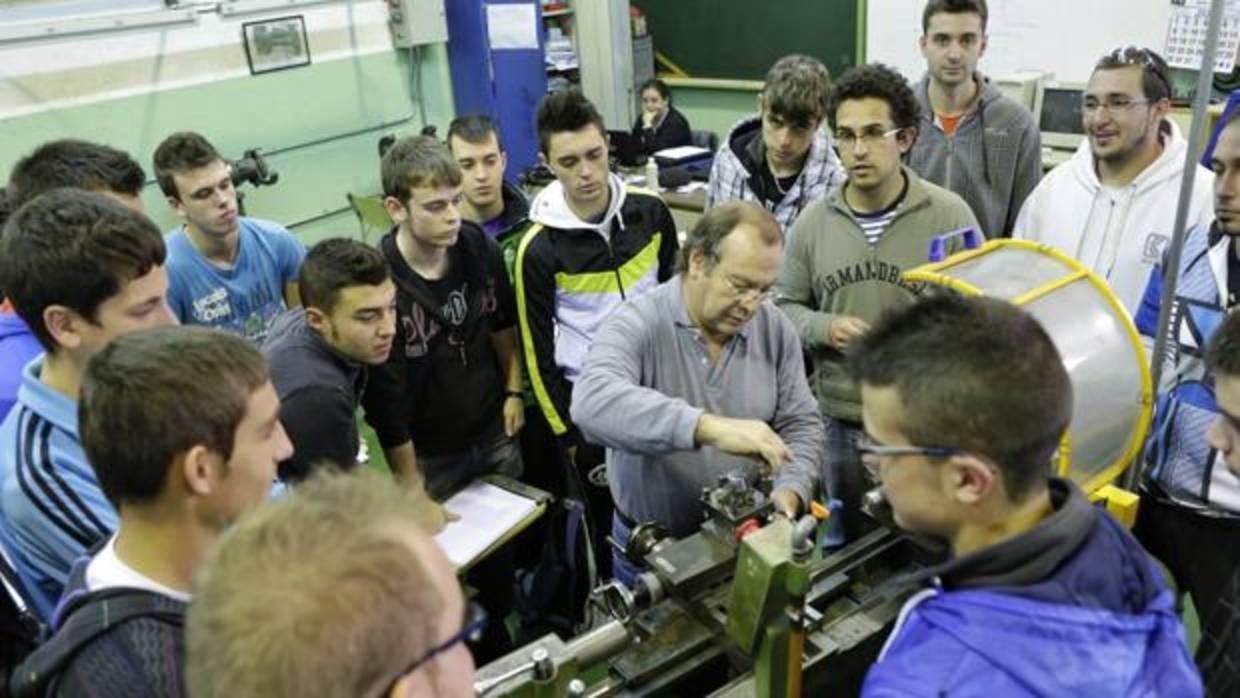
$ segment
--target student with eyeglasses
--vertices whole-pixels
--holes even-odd
[[[1200,697],[1202,689],[1171,594],[1153,560],[1104,508],[1094,506],[1071,480],[1050,476],[1050,465],[1073,415],[1073,387],[1061,356],[1038,320],[1019,307],[997,299],[941,293],[889,313],[849,348],[848,369],[860,386],[866,438],[858,447],[889,502],[899,528],[943,541],[950,552],[949,560],[914,573],[923,586],[905,604],[879,658],[866,675],[862,697],[949,696],[1127,698],[1133,696]]]
[[[435,519],[422,500],[369,468],[345,472],[321,468],[279,500],[273,500],[232,526],[213,550],[195,581],[195,596],[186,623],[187,687],[195,698],[262,696],[267,698],[342,697],[358,698],[472,697],[475,666],[466,642],[480,635],[487,622],[484,610],[465,601],[453,566],[425,528]]]
[[[916,292],[901,280],[902,271],[927,262],[928,247],[933,238],[963,228],[978,228],[978,222],[965,202],[958,195],[922,179],[902,162],[919,135],[920,106],[905,77],[882,64],[867,64],[848,71],[835,83],[829,98],[827,115],[849,177],[847,182],[807,208],[791,229],[784,267],[776,288],[776,302],[795,324],[803,345],[809,348],[816,368],[813,385],[827,428],[826,470],[820,476],[829,496],[842,500],[845,536],[856,537],[865,525],[859,511],[864,479],[855,443],[860,435],[861,407],[857,388],[844,370],[844,350],[866,331],[885,309],[911,302]],[[961,245],[959,238],[949,241],[949,250],[956,251]]]
[[[1061,249],[1104,278],[1130,313],[1136,315],[1150,271],[1159,263],[1172,237],[1188,145],[1176,124],[1169,118],[1171,89],[1168,68],[1162,57],[1148,49],[1131,46],[1111,50],[1097,61],[1083,98],[1082,116],[1086,137],[1071,159],[1048,174],[1024,203],[1012,235]],[[1187,226],[1210,224],[1213,174],[1197,164],[1188,213]]]

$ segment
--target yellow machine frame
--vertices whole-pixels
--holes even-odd
[[[1141,406],[1139,423],[1122,455],[1080,486],[1095,501],[1105,501],[1108,510],[1129,527],[1133,526],[1139,501],[1137,496],[1112,484],[1141,452],[1153,407],[1154,393],[1146,355],[1138,332],[1126,310],[1105,282],[1080,263],[1053,247],[1022,240],[991,240],[975,249],[956,254],[940,262],[932,263],[904,272],[903,277],[908,281],[919,281],[946,287],[965,295],[976,296],[985,295],[982,290],[960,279],[946,275],[944,271],[1003,247],[1018,247],[1045,254],[1062,263],[1072,271],[1030,290],[1011,300],[1015,305],[1024,305],[1084,278],[1100,293],[1118,317],[1136,353],[1140,364]],[[1059,476],[1067,476],[1070,467],[1071,445],[1069,434],[1065,433],[1059,451],[1056,467]]]

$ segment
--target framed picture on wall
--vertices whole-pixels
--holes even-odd
[[[307,65],[311,62],[303,15],[297,15],[243,23],[243,41],[251,74],[254,75]]]

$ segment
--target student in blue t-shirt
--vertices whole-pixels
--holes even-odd
[[[194,132],[175,132],[158,146],[153,158],[157,180],[170,206],[185,223],[167,235],[169,290],[169,303],[181,323],[212,326],[235,332],[258,344],[263,340],[273,319],[288,307],[300,306],[296,280],[305,249],[287,229],[272,222],[240,216],[230,167],[204,137]]]
[[[157,227],[146,217],[99,193],[60,188],[28,202],[11,217],[0,245],[0,282],[17,312],[47,351],[25,367],[15,406],[0,425],[0,541],[11,554],[37,612],[45,618],[61,593],[73,562],[114,531],[118,520],[83,452],[79,438],[77,402],[81,377],[88,359],[112,339],[126,333],[175,322],[166,302],[165,244]]]

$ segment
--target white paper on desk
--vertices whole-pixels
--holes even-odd
[[[688,194],[696,191],[708,189],[708,183],[696,180],[675,189],[675,193]]]
[[[711,151],[702,147],[690,145],[686,145],[663,149],[655,152],[653,156],[670,160],[679,160],[709,155]]]
[[[475,481],[443,503],[445,508],[462,518],[457,521],[450,522],[435,538],[441,548],[456,567],[464,566],[505,535],[533,512],[537,505],[535,501],[492,484],[480,481]]]
[[[538,49],[537,18],[534,3],[526,4],[504,4],[500,5],[490,4],[486,5],[489,42],[492,49]]]

